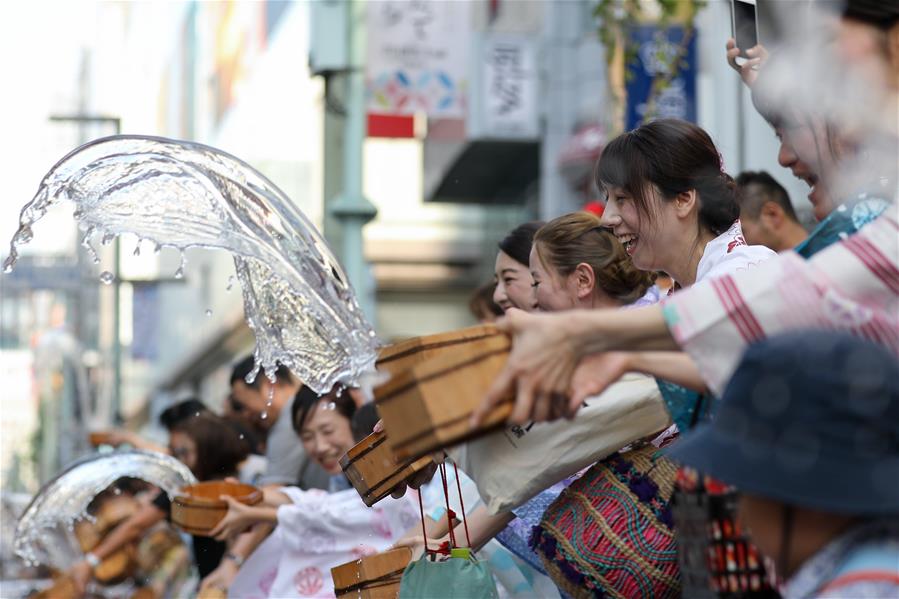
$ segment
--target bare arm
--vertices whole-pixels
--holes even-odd
[[[152,504],[142,505],[139,510],[119,525],[111,532],[94,548],[90,551],[100,562],[129,543],[137,539],[152,526],[165,518],[165,512]],[[72,567],[69,572],[77,589],[83,593],[93,573],[93,567],[85,560],[81,560]]]
[[[530,314],[512,309],[497,325],[512,336],[513,345],[508,362],[472,419],[473,424],[479,423],[490,410],[513,395],[516,403],[509,421],[520,424],[530,420],[542,421],[563,416],[571,416],[580,404],[572,395],[572,379],[581,361],[588,355],[616,350],[668,351],[679,349],[667,327],[661,306],[655,305],[631,310],[582,310],[548,314]]]
[[[119,525],[103,539],[100,544],[90,551],[99,559],[103,560],[126,545],[142,536],[144,532],[165,518],[166,513],[153,504],[143,505],[137,512],[136,512]]]
[[[468,528],[472,549],[478,551],[504,529],[516,516],[510,512],[504,512],[494,515],[490,514],[486,506],[482,504],[475,508],[467,517]],[[464,523],[459,523],[454,531],[457,542],[462,543],[466,540]]]
[[[263,503],[268,506],[277,508],[278,506],[285,505],[292,503],[291,498],[280,490],[281,486],[267,486],[263,488]]]
[[[666,380],[691,390],[703,393],[709,392],[707,386],[700,375],[698,368],[690,356],[683,352],[633,352],[629,358],[629,370],[649,375]]]
[[[237,537],[229,548],[229,554],[234,556],[241,560],[246,560],[274,529],[273,525],[266,523],[259,523]],[[225,556],[217,568],[201,581],[200,590],[211,588],[225,589],[229,587],[239,571],[239,567],[234,560]]]
[[[225,541],[240,534],[258,523],[269,524],[273,526],[278,523],[277,515],[279,507],[268,505],[248,506],[228,496],[221,496],[228,504],[228,511],[224,518],[209,532],[209,536],[221,541]]]

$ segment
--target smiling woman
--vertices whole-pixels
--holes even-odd
[[[534,236],[544,223],[535,221],[520,225],[511,231],[498,245],[499,251],[496,258],[494,278],[496,283],[496,287],[493,297],[495,303],[501,307],[504,312],[513,307],[531,312],[536,306],[531,275],[529,269],[529,256]]]
[[[348,391],[340,393],[335,389],[327,394],[320,396],[304,386],[297,394],[292,406],[292,421],[307,454],[322,466],[325,471],[332,475],[341,475],[342,471],[339,460],[355,443],[351,426],[351,422],[356,410],[356,404]]]
[[[575,212],[558,217],[541,228],[535,235],[530,257],[530,265],[538,308],[544,311],[554,311],[578,308],[618,307],[634,303],[646,294],[653,283],[655,275],[636,269],[614,235],[602,226],[599,217],[586,212]]]
[[[681,287],[695,282],[700,261],[707,243],[731,229],[737,221],[739,214],[735,182],[724,170],[720,156],[708,133],[687,121],[661,119],[619,136],[606,147],[597,166],[596,183],[608,196],[603,222],[611,227],[639,269],[667,272]],[[740,239],[743,246],[742,231],[736,231],[734,237]]]

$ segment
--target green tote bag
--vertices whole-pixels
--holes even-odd
[[[422,558],[409,564],[402,577],[398,599],[498,599],[498,594],[493,577],[486,563],[478,561],[472,557],[451,557],[443,561],[432,561],[426,553]]]

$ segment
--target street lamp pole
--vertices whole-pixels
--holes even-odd
[[[112,344],[113,388],[111,412],[114,418],[118,418],[121,405],[121,388],[122,384],[121,359],[121,341],[120,336],[121,318],[120,307],[121,287],[120,240],[117,236],[114,241],[113,250],[114,255],[113,270],[114,279],[113,284],[113,327]],[[87,124],[112,125],[116,135],[121,134],[121,118],[113,116],[76,114],[72,115],[50,115],[49,120],[53,122]]]

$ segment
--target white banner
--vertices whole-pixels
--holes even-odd
[[[483,84],[482,93],[484,134],[492,137],[526,139],[534,139],[539,135],[537,101],[538,79],[535,48],[532,41],[524,38],[499,38],[486,41],[485,45],[482,80]]]
[[[366,64],[367,108],[370,113],[408,115],[423,112],[432,117],[449,118],[465,118],[467,109],[468,48],[471,28],[470,1],[386,0],[374,0],[367,3],[367,47]]]

